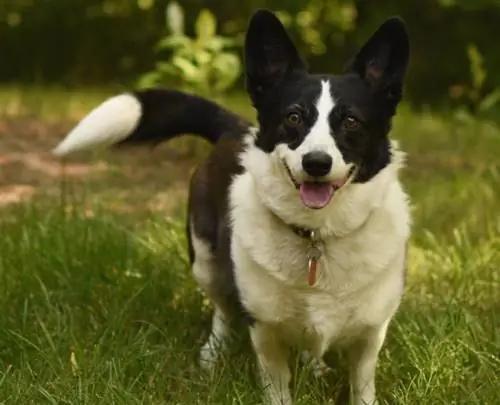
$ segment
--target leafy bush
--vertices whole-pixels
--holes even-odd
[[[159,59],[154,70],[143,75],[140,79],[138,84],[140,88],[152,87],[164,84],[169,81],[180,83],[180,87],[184,90],[206,95],[217,96],[229,90],[235,83],[241,74],[242,66],[238,53],[234,49],[241,45],[237,39],[223,36],[217,34],[217,22],[215,17],[208,9],[202,9],[198,15],[195,24],[196,37],[192,38],[185,34],[184,27],[184,14],[182,9],[176,2],[172,2],[167,6],[166,23],[169,33],[159,40],[156,49],[161,53],[167,51],[170,55],[167,60]]]
[[[301,7],[300,11],[296,12],[293,10],[281,9],[277,13],[283,24],[298,34],[301,43],[306,44],[304,52],[308,55],[323,55],[327,53],[329,46],[328,40],[330,36],[334,36],[334,42],[344,42],[346,33],[351,32],[355,27],[355,22],[357,14],[356,6],[352,0],[332,0],[325,2],[322,0],[310,0]]]

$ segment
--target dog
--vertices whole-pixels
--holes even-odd
[[[52,152],[59,157],[81,150],[116,145],[156,144],[184,134],[196,134],[214,145],[208,158],[197,167],[190,181],[187,225],[188,249],[194,277],[214,306],[211,335],[201,349],[200,363],[210,370],[227,348],[230,320],[238,317],[247,323],[267,401],[271,405],[291,405],[289,355],[292,348],[303,345],[302,358],[310,363],[318,374],[328,370],[322,356],[332,348],[342,351],[348,360],[350,396],[354,405],[376,404],[375,370],[388,327],[402,300],[405,285],[406,249],[411,229],[410,202],[398,178],[406,156],[389,136],[392,121],[402,97],[410,50],[409,39],[404,21],[398,17],[388,18],[370,37],[340,75],[312,75],[284,26],[270,10],[258,10],[250,19],[244,45],[246,91],[257,113],[257,126],[205,98],[174,90],[152,89],[116,95],[105,101],[85,116]]]

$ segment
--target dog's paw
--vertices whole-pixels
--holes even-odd
[[[313,356],[307,351],[302,351],[301,356],[301,360],[304,364],[304,365],[310,369],[316,378],[322,377],[331,371],[331,368],[327,366],[327,365],[324,361]]]
[[[200,367],[204,370],[208,372],[212,372],[214,368],[219,356],[217,352],[217,349],[212,346],[208,340],[205,344],[200,351],[199,361]]]
[[[224,348],[222,343],[218,341],[211,336],[203,346],[200,351],[199,363],[201,368],[207,372],[213,372],[216,364],[222,356]]]

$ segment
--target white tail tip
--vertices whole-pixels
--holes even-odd
[[[129,94],[123,94],[111,98],[107,100],[93,110],[77,124],[77,125],[59,144],[52,152],[54,155],[62,157],[78,151],[94,149],[111,145],[127,138],[136,128],[140,120],[142,113],[142,107],[137,98]]]

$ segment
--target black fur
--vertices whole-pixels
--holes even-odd
[[[227,193],[232,176],[239,173],[243,170],[238,161],[238,155],[242,145],[241,139],[248,131],[250,123],[242,118],[206,99],[172,90],[158,90],[154,89],[133,93],[142,106],[142,115],[139,123],[134,131],[118,145],[147,144],[156,144],[184,134],[195,134],[216,145],[206,161],[199,165],[191,178],[188,205],[188,216],[186,226],[189,259],[192,265],[195,260],[191,231],[194,230],[196,237],[208,243],[214,256],[218,270],[217,277],[213,284],[217,290],[211,292],[210,296],[217,296],[217,302],[227,313],[235,312],[249,324],[253,324],[254,318],[242,307],[235,284],[229,245],[231,236],[231,232],[227,216]]]
[[[190,223],[197,237],[209,243],[214,257],[218,272],[216,278],[212,283],[215,290],[210,295],[217,296],[217,304],[228,314],[235,314],[250,325],[256,321],[244,307],[241,302],[234,278],[233,264],[230,254],[231,229],[228,216],[228,189],[233,176],[242,172],[243,170],[238,161],[238,154],[242,147],[241,138],[234,136],[220,139],[216,147],[205,162],[198,167],[192,177],[190,184],[189,201],[188,234],[191,239]],[[241,136],[246,132],[241,131],[237,133]]]
[[[142,91],[138,91],[132,94],[139,100],[142,107],[142,115],[137,127],[132,134],[122,141],[118,145],[147,143],[154,144],[169,140],[179,135],[188,134],[197,135],[214,144],[222,137],[238,136],[247,130],[249,123],[239,116],[204,98],[173,90],[159,89],[149,89]]]

